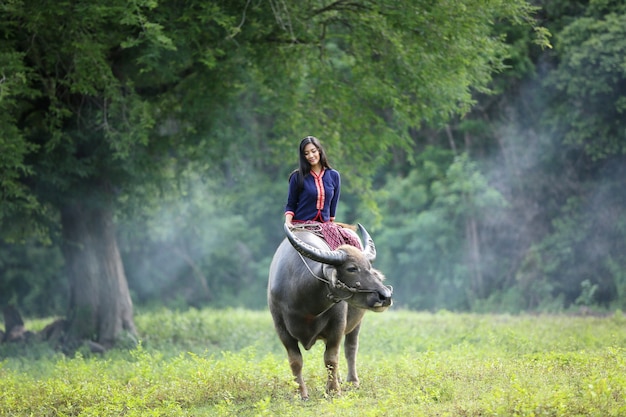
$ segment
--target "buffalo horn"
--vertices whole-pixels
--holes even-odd
[[[318,262],[338,266],[345,262],[347,255],[345,252],[337,250],[333,251],[329,250],[322,250],[318,249],[296,237],[287,224],[285,224],[284,229],[288,239],[294,248],[302,255]]]
[[[364,246],[363,253],[366,258],[371,262],[375,261],[376,255],[376,250],[374,242],[367,231],[364,226],[359,223],[358,228],[361,235]]]

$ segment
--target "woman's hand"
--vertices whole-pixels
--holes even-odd
[[[285,223],[290,229],[293,228],[292,219],[293,219],[293,215],[289,214],[286,214],[285,217]]]

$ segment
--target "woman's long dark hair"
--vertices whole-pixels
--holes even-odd
[[[298,174],[298,188],[303,188],[304,177],[310,173],[311,167],[305,156],[305,147],[309,144],[313,144],[318,150],[320,157],[320,164],[325,169],[330,169],[332,168],[328,162],[325,151],[319,140],[313,136],[306,136],[301,142],[299,148],[299,169],[294,170],[289,176],[289,181],[294,174]]]

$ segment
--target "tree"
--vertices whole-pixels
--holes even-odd
[[[47,223],[60,226],[70,291],[67,342],[91,338],[106,347],[112,346],[125,330],[133,337],[136,332],[132,316],[132,304],[115,234],[114,217],[119,210],[127,209],[140,200],[139,192],[152,193],[174,175],[175,161],[171,154],[181,157],[195,149],[191,146],[172,149],[184,129],[165,122],[156,123],[161,113],[176,117],[175,98],[186,98],[177,91],[194,76],[194,66],[208,67],[210,61],[222,53],[218,50],[181,48],[174,58],[175,43],[188,34],[176,31],[185,25],[184,20],[171,27],[169,37],[164,34],[162,25],[151,20],[175,18],[174,7],[160,9],[151,1],[131,3],[119,2],[82,2],[54,6],[34,3],[8,2],[2,8],[2,52],[11,65],[5,68],[2,108],[8,115],[3,119],[17,150],[7,173],[22,180],[7,184],[5,198],[10,204],[27,207],[49,215]],[[33,221],[20,210],[3,210],[4,226]],[[218,10],[207,10],[203,17],[212,21],[216,32],[227,25]],[[177,17],[183,19],[198,11],[192,7]],[[191,133],[186,136],[193,146],[199,135]],[[199,20],[187,30],[198,30]],[[183,117],[176,120],[184,126]],[[202,43],[202,34],[195,39]]]
[[[238,118],[225,112],[245,99],[261,139],[275,150],[268,156],[280,159],[294,146],[291,139],[316,130],[340,158],[350,155],[353,186],[366,186],[375,167],[385,162],[390,146],[407,146],[408,129],[425,121],[445,120],[449,115],[466,111],[472,103],[471,89],[483,89],[494,71],[500,69],[506,49],[503,39],[490,35],[492,21],[503,19],[531,25],[532,8],[525,1],[442,3],[404,1],[268,2],[191,0],[186,2],[143,0],[74,1],[58,4],[9,0],[0,7],[0,58],[3,62],[0,87],[0,127],[5,135],[0,163],[3,173],[2,236],[23,236],[33,231],[45,236],[59,229],[70,286],[67,341],[92,339],[109,348],[125,333],[135,334],[131,299],[116,237],[116,217],[130,215],[157,203],[159,196],[176,192],[176,183],[190,162],[203,160],[205,173],[216,170],[242,131]]]

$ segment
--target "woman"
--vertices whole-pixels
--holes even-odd
[[[337,205],[339,199],[341,182],[339,172],[330,167],[324,150],[318,139],[312,136],[307,136],[301,142],[299,148],[299,169],[292,172],[289,178],[289,189],[287,203],[285,209],[285,222],[290,226],[294,223],[312,221],[323,223],[334,222]]]

